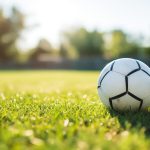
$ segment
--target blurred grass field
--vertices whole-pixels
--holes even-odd
[[[58,149],[67,150],[85,150],[89,149],[102,150],[148,150],[150,147],[150,112],[144,112],[119,114],[107,109],[100,103],[96,88],[99,72],[81,71],[1,71],[0,74],[0,150],[7,150],[11,149],[16,150],[26,149],[31,150],[31,149],[40,150]]]

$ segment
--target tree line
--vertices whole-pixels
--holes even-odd
[[[38,60],[41,55],[44,55],[48,57],[52,57],[57,56],[69,59],[87,58],[94,57],[106,58],[109,59],[121,57],[150,57],[150,47],[144,47],[140,38],[136,39],[131,35],[122,30],[118,29],[106,32],[101,32],[97,30],[90,31],[83,27],[79,28],[73,29],[61,32],[60,44],[58,48],[54,48],[50,42],[46,39],[41,39],[35,47],[30,50],[26,53],[27,60]],[[16,8],[12,8],[11,13],[7,17],[2,9],[0,9],[0,62],[10,61],[14,61],[18,60],[23,57],[21,52],[18,48],[16,44],[20,38],[22,31],[26,28],[25,23],[25,17],[22,12],[21,12]]]

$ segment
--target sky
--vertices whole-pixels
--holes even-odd
[[[3,7],[8,13],[12,6],[18,7],[26,16],[26,25],[33,28],[26,29],[23,33],[22,38],[19,42],[19,46],[23,49],[27,49],[35,46],[40,38],[44,38],[48,39],[51,43],[57,46],[60,40],[60,35],[63,30],[71,29],[73,27],[78,27],[83,26],[90,30],[96,29],[100,31],[107,31],[113,29],[122,29],[126,31],[135,35],[141,34],[146,37],[150,36],[150,0],[23,0],[0,0],[0,7]]]

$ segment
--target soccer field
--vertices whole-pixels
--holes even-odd
[[[150,149],[150,112],[136,112],[121,114],[106,109],[100,101],[97,92],[97,79],[99,75],[99,72],[81,71],[1,71],[0,74],[0,150],[7,150],[11,149],[16,150],[20,150],[25,149],[30,150],[34,149],[39,150],[59,149],[64,150],[86,150],[90,149],[99,150],[146,150]]]

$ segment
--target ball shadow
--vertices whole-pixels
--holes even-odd
[[[113,117],[117,117],[119,122],[122,127],[122,128],[127,129],[127,127],[128,129],[127,124],[130,124],[130,128],[135,128],[140,131],[140,129],[143,129],[144,127],[145,131],[146,132],[144,132],[146,136],[150,138],[150,111],[146,111],[132,112],[118,112],[113,110],[109,110],[111,116]]]

